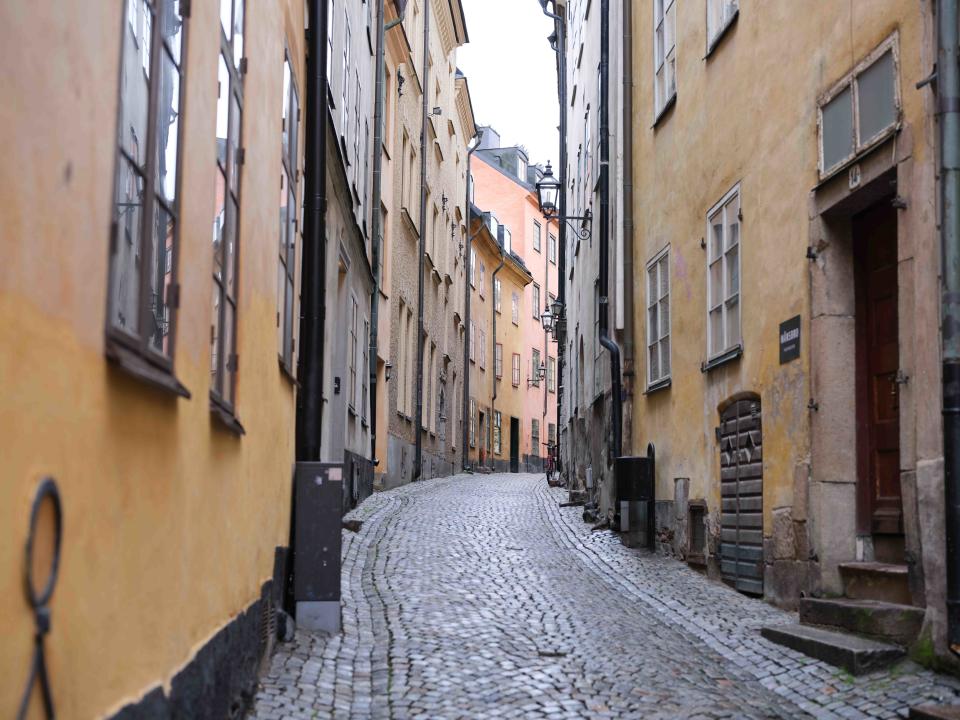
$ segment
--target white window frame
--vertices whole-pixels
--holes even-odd
[[[494,278],[493,282],[494,284],[494,306],[495,310],[498,314],[501,313],[501,304],[502,286],[501,282],[499,278]]]
[[[898,131],[901,125],[902,109],[898,31],[894,32],[864,58],[849,72],[817,100],[818,150],[819,175],[821,180],[825,180],[843,169],[853,161]],[[870,138],[863,140],[860,136],[860,108],[858,86],[859,77],[889,51],[892,52],[894,81],[894,104],[896,112],[894,120]],[[851,153],[828,168],[824,167],[823,139],[823,109],[838,95],[849,88],[853,105],[853,148]]]
[[[741,216],[742,200],[740,183],[736,183],[708,212],[706,218],[706,235],[707,239],[706,258],[707,267],[706,278],[707,283],[706,302],[706,330],[708,363],[720,359],[729,354],[738,354],[742,347],[742,320],[743,310],[742,287],[742,221]],[[720,272],[722,284],[719,304],[711,306],[712,288],[711,270],[716,261],[721,264]],[[711,324],[711,313],[719,309],[721,314],[721,326],[724,336],[722,344],[713,352],[714,342]],[[729,309],[733,304],[734,300],[738,307],[737,342],[731,342],[727,335],[727,321]],[[723,231],[722,244],[719,258],[714,256],[714,240],[712,223],[721,214]],[[728,284],[729,276],[729,255],[736,246],[736,263],[737,291],[731,294]],[[737,242],[730,246],[728,239],[730,225],[728,215],[736,202]]]
[[[350,87],[349,74],[351,59],[351,51],[352,35],[349,14],[349,10],[345,9],[344,15],[345,19],[345,34],[343,54],[343,65],[341,94],[343,106],[342,109],[341,132],[345,142],[349,142],[349,91]]]
[[[709,55],[719,43],[720,40],[739,15],[739,0],[706,0],[705,6],[706,12],[706,25],[707,41],[706,54]],[[716,24],[712,24],[714,19],[718,19]]]
[[[512,292],[512,321],[514,325],[519,325],[519,296],[516,292]]]
[[[540,286],[536,283],[532,283],[531,287],[532,301],[532,316],[534,319],[539,321],[540,317]]]
[[[542,227],[539,221],[535,220],[533,222],[534,227],[533,232],[533,250],[538,253],[540,253],[541,249]]]
[[[653,29],[654,109],[655,121],[659,119],[676,98],[677,91],[676,72],[676,8],[677,0],[653,0]],[[672,66],[672,88],[669,83]],[[668,45],[668,38],[672,38],[672,44]],[[661,84],[661,74],[664,80]]]
[[[647,390],[660,386],[670,381],[672,368],[671,316],[670,295],[671,282],[670,259],[670,247],[668,244],[654,256],[646,265],[646,340]],[[657,353],[659,373],[655,378],[652,373],[653,367],[650,358],[654,348]],[[652,297],[651,271],[657,272],[657,286],[656,297]],[[651,312],[657,313],[657,337],[652,336]],[[660,280],[661,266],[666,267],[666,293],[663,293],[663,284]],[[668,320],[664,333],[663,310],[664,301],[666,301]],[[664,343],[666,343],[666,361],[667,372],[663,372],[664,364]]]

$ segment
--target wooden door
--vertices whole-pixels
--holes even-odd
[[[858,525],[861,533],[896,535],[903,533],[899,437],[899,385],[897,381],[899,366],[897,229],[896,211],[887,199],[852,219],[856,269],[858,468]]]
[[[754,595],[763,595],[763,498],[762,425],[759,399],[733,401],[721,414],[720,435],[721,499],[722,505],[720,551],[721,573],[723,581],[742,592]]]

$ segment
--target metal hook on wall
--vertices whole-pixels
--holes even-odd
[[[34,613],[35,629],[35,645],[28,682],[17,715],[18,720],[25,720],[34,686],[39,681],[46,718],[53,720],[55,713],[44,654],[44,637],[49,633],[51,625],[49,603],[56,583],[59,566],[62,534],[62,510],[59,492],[55,481],[48,476],[41,482],[32,504],[28,537],[25,548],[25,595]],[[45,502],[51,503],[54,533],[51,562],[46,582],[39,591],[35,584],[33,555],[40,512]]]

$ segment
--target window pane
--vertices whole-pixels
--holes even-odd
[[[288,179],[285,171],[281,167],[280,211],[279,234],[279,256],[285,263],[286,259],[286,236],[288,220],[288,204],[289,200],[288,185]]]
[[[710,250],[710,260],[711,262],[717,259],[721,256],[723,247],[723,234],[722,211],[711,221],[711,228],[712,232]]]
[[[289,159],[290,171],[295,177],[298,167],[298,142],[299,124],[298,120],[299,110],[299,99],[295,87],[291,87],[290,131]]]
[[[857,79],[859,111],[859,135],[860,143],[865,143],[882,131],[892,125],[896,120],[894,63],[892,51],[888,51],[862,73]]]
[[[174,220],[158,202],[155,206],[155,220],[151,243],[150,264],[148,270],[148,325],[145,329],[151,348],[167,355],[169,348],[169,308],[167,302],[169,288],[172,281]]]
[[[284,158],[289,158],[289,125],[290,119],[289,115],[290,103],[290,90],[291,76],[289,63],[284,62],[283,73],[282,118],[282,149]]]
[[[726,292],[728,297],[737,294],[740,286],[739,281],[739,247],[737,245],[728,251],[726,260],[727,276],[727,288]]]
[[[737,298],[727,303],[727,311],[726,315],[727,325],[726,347],[731,347],[740,343],[740,324],[739,301]]]
[[[232,28],[232,0],[220,0],[220,17],[222,29],[225,33],[228,40],[231,38]]]
[[[229,297],[236,297],[236,280],[237,260],[236,256],[237,242],[237,205],[232,196],[228,196],[226,206],[227,213],[226,232],[224,237],[225,243],[223,250],[223,259],[226,276],[226,290]]]
[[[676,3],[670,3],[670,7],[666,10],[664,26],[664,51],[668,56],[675,45],[676,25]]]
[[[665,377],[669,375],[671,371],[670,356],[670,337],[668,335],[659,342],[661,352],[660,361],[662,376]]]
[[[648,309],[648,343],[655,343],[659,336],[658,310],[656,304]]]
[[[277,285],[277,337],[279,353],[282,357],[286,358],[286,347],[285,340],[287,319],[284,314],[285,302],[285,292],[287,281],[286,273],[283,265],[278,262]]]
[[[669,292],[669,265],[668,263],[669,255],[665,255],[658,263],[660,271],[660,297],[665,297]]]
[[[211,308],[212,316],[211,332],[210,336],[211,346],[211,387],[215,392],[220,393],[222,386],[222,379],[219,348],[222,294],[220,286],[215,280],[213,284],[212,304]]]
[[[157,116],[157,187],[162,197],[172,204],[176,198],[179,114],[180,80],[179,72],[168,54],[164,50],[161,54],[159,82],[159,104]]]
[[[739,210],[736,208],[728,206],[727,214],[727,218],[729,222],[728,231],[726,239],[726,247],[729,248],[737,245],[739,241],[739,222],[737,218]]]
[[[113,326],[136,334],[140,328],[138,315],[140,282],[139,278],[144,181],[135,168],[127,159],[121,156],[118,163],[114,218],[116,225],[116,248],[111,260],[109,311],[110,322]]]
[[[824,170],[828,170],[849,156],[853,153],[853,119],[852,102],[850,88],[847,87],[822,108],[822,146]]]
[[[182,35],[182,21],[180,15],[180,0],[174,0],[174,2],[165,4],[161,12],[161,36],[166,43],[173,56],[173,59],[179,66],[181,57]]]
[[[234,336],[234,325],[235,307],[228,298],[224,304],[223,331],[223,354],[221,358],[223,381],[221,396],[227,402],[232,404],[234,399],[234,371],[228,367],[231,356],[235,353]]]
[[[218,66],[218,82],[219,94],[217,104],[216,131],[217,145],[217,159],[221,167],[226,168],[229,99],[230,95],[230,77],[224,57],[220,54]]]
[[[239,68],[240,62],[243,56],[244,17],[244,0],[235,0],[234,17],[234,39],[233,56],[236,67]]]
[[[296,239],[296,212],[295,197],[291,188],[288,195],[288,206],[289,210],[288,214],[287,243],[287,252],[286,261],[289,273],[293,274],[294,270]]]
[[[657,266],[653,266],[648,271],[648,306],[654,305],[659,295],[659,291],[657,277]]]
[[[659,350],[658,345],[655,344],[650,347],[648,352],[649,364],[649,378],[651,382],[658,380],[660,376]]]
[[[236,98],[231,92],[231,106],[229,122],[228,149],[228,162],[229,166],[228,173],[230,188],[232,192],[236,193],[238,189],[240,171],[237,164],[239,144],[240,112],[240,107]]]
[[[711,337],[710,348],[710,354],[713,356],[724,349],[723,339],[722,306],[710,311],[709,316],[709,321]]]
[[[284,324],[285,328],[284,337],[284,356],[292,360],[293,342],[292,343],[294,317],[293,313],[294,303],[294,285],[292,280],[288,276],[286,283],[284,306],[285,317]]]
[[[215,211],[213,226],[213,234],[214,276],[222,279],[223,259],[223,243],[226,220],[225,203],[226,183],[223,171],[218,169],[216,174]]]
[[[709,268],[709,275],[710,287],[709,302],[711,308],[719,305],[723,298],[723,292],[722,261],[717,259]]]
[[[660,321],[659,325],[660,335],[661,338],[667,336],[670,331],[670,307],[668,298],[665,298],[659,302],[660,312]]]
[[[145,30],[143,22],[135,20],[137,31],[132,30],[129,25],[125,27],[123,56],[121,69],[120,92],[120,116],[117,129],[117,144],[142,168],[146,165],[147,124],[149,97],[149,61],[144,71],[138,48],[143,49],[149,57],[150,35],[144,35]],[[140,14],[138,18],[148,17],[151,11],[141,0],[137,0]]]

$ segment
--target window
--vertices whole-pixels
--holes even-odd
[[[532,349],[531,371],[530,382],[535,386],[539,387],[540,383],[540,375],[541,357],[539,349]]]
[[[406,408],[406,392],[407,374],[405,361],[406,357],[406,344],[408,333],[408,329],[406,324],[407,318],[407,313],[404,302],[400,299],[399,303],[398,322],[399,331],[397,334],[397,351],[395,360],[397,385],[397,412],[401,414],[405,414]]]
[[[533,224],[533,248],[535,252],[540,253],[541,251],[541,240],[542,228],[539,222],[535,220]]]
[[[350,302],[350,307],[349,334],[347,351],[348,355],[348,392],[347,396],[348,406],[352,412],[356,412],[355,408],[357,395],[357,354],[358,332],[358,304],[355,297],[351,295]]]
[[[166,371],[172,372],[174,327],[178,293],[176,275],[178,254],[179,186],[178,170],[183,82],[181,56],[186,22],[178,14],[178,5],[172,0],[148,3],[144,0],[129,0],[123,31],[113,215],[110,246],[107,349],[109,355],[120,362],[131,353]]]
[[[341,134],[345,142],[348,138],[349,122],[349,74],[351,58],[351,45],[352,41],[351,28],[349,16],[349,9],[345,7],[345,34],[342,59],[343,62],[341,84],[341,95],[342,105],[341,110],[342,114],[341,119]],[[344,147],[344,155],[347,151]]]
[[[520,384],[521,374],[521,359],[520,354],[514,353],[512,356],[512,385],[517,388]]]
[[[820,177],[824,178],[854,158],[888,137],[896,131],[900,114],[900,99],[897,79],[898,69],[898,55],[897,36],[895,33],[876,49],[850,73],[839,81],[819,102],[820,158]]]
[[[469,440],[471,448],[476,446],[477,418],[477,407],[475,398],[471,398],[469,405]]]
[[[655,117],[659,117],[676,95],[676,58],[675,54],[676,30],[676,0],[654,0],[654,21],[655,35],[654,42],[655,56],[654,60],[655,76],[654,82],[655,90]]]
[[[670,299],[669,246],[659,253],[647,266],[647,385],[650,387],[665,380],[670,377],[671,369],[670,344]]]
[[[493,447],[494,453],[498,455],[502,453],[501,432],[502,417],[500,411],[495,411],[493,421]]]
[[[539,419],[533,418],[531,421],[531,438],[532,454],[538,457],[540,456],[540,423]]]
[[[552,234],[548,234],[548,259],[550,263],[556,265],[557,261],[557,238]]]
[[[476,357],[477,333],[477,328],[475,322],[471,320],[470,323],[470,347],[469,356],[471,361],[476,362]]]
[[[512,234],[507,226],[503,225],[503,244],[504,252],[508,255],[512,253]]]
[[[490,231],[494,238],[498,238],[498,234],[499,222],[497,217],[493,213],[489,213],[489,217],[488,222]]]
[[[328,0],[327,5],[327,16],[328,21],[327,34],[327,61],[326,70],[328,83],[332,82],[331,72],[333,67],[333,55],[335,24],[335,12],[334,0]]]
[[[360,408],[362,421],[366,424],[367,418],[369,383],[369,369],[368,365],[369,361],[368,346],[370,331],[370,321],[365,319],[363,325],[363,333],[360,338],[362,362],[360,366],[360,381],[361,391]]]
[[[475,203],[475,188],[474,175],[471,173],[469,176],[469,198],[471,203]]]
[[[503,347],[501,343],[497,343],[495,346],[495,376],[498,380],[502,378],[502,365]]]
[[[538,321],[540,317],[540,286],[534,283],[531,290],[532,300],[532,317]]]
[[[354,128],[353,145],[355,162],[354,163],[355,181],[360,172],[360,91],[360,82],[359,73],[355,72],[355,79],[354,104]]]
[[[285,59],[283,71],[282,143],[279,252],[277,315],[279,357],[283,367],[292,375],[294,371],[295,285],[297,238],[299,217],[297,181],[298,177],[299,101],[289,57]]]
[[[412,309],[407,307],[407,318],[408,338],[406,343],[407,355],[405,366],[408,370],[406,382],[407,389],[406,408],[407,416],[411,415],[415,406],[414,399],[415,384],[411,376],[413,369],[417,367],[416,358],[418,352],[420,336],[416,325],[413,320],[413,314]]]
[[[482,299],[485,294],[485,264],[481,259],[479,269],[479,294]]]
[[[553,357],[548,357],[547,368],[547,388],[549,392],[554,393],[556,390],[556,359]]]
[[[737,15],[738,11],[739,0],[706,0],[707,18],[707,53],[709,53],[717,43],[719,39]]]
[[[501,313],[501,282],[499,278],[494,278],[494,306],[497,313]]]
[[[516,292],[512,292],[512,321],[514,325],[519,325],[519,296]]]
[[[548,447],[552,449],[556,446],[556,425],[553,423],[548,423]]]
[[[527,170],[527,163],[522,157],[518,155],[517,160],[517,176],[521,181],[526,182]]]
[[[470,283],[472,287],[476,288],[476,250],[471,246],[470,257],[470,265],[469,269]]]
[[[479,337],[479,365],[481,369],[485,369],[486,365],[486,338],[485,333],[482,329],[478,331]]]
[[[228,412],[233,413],[236,374],[238,365],[236,352],[238,249],[239,240],[238,221],[241,152],[240,143],[243,88],[239,71],[243,26],[243,0],[233,0],[232,22],[225,22],[231,15],[231,0],[221,0],[221,51],[219,57],[219,92],[216,117],[217,182],[215,214],[213,224],[213,252],[214,256],[211,343],[211,396],[214,402]]]
[[[740,218],[739,184],[729,192],[708,214],[708,270],[707,275],[708,289],[708,359],[714,359],[740,346]]]

